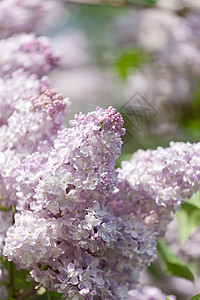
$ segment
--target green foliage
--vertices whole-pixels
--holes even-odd
[[[53,300],[58,300],[62,299],[62,295],[56,292],[50,292],[51,298]]]
[[[193,282],[194,282],[194,277],[192,273],[188,267],[174,254],[170,251],[167,245],[162,238],[159,238],[157,247],[158,249],[158,254],[164,269],[166,273],[167,273],[170,275],[184,278]]]
[[[157,2],[157,0],[130,0],[128,1],[134,4],[137,4],[147,6],[152,6],[156,4]]]
[[[179,115],[179,122],[182,127],[184,127],[185,130],[188,130],[190,135],[194,135],[197,131],[199,133],[200,125],[199,111],[200,109],[200,79],[198,78],[199,79],[194,79],[193,88],[193,93],[191,101],[185,107],[183,106],[179,112],[177,112],[178,117]],[[198,139],[199,137],[199,135],[198,134]]]
[[[182,243],[186,241],[195,231],[195,229],[199,226],[200,222],[200,192],[198,192],[192,196],[191,199],[186,199],[185,203],[182,206],[181,211],[177,212],[176,215],[178,221],[178,225],[179,241]]]
[[[23,289],[25,290],[31,283],[26,281],[26,278],[29,273],[29,271],[25,270],[21,270],[17,271],[15,268],[14,272],[15,286],[16,289]]]
[[[196,294],[198,295],[193,296],[190,300],[200,300],[200,294]]]
[[[146,62],[148,58],[148,54],[143,51],[140,49],[134,46],[128,46],[130,47],[124,49],[119,53],[118,54],[116,59],[114,63],[114,67],[115,66],[117,71],[122,79],[126,79],[126,78],[129,74],[129,73],[134,71],[134,69],[138,69]]]

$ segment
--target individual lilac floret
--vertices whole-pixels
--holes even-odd
[[[41,28],[43,29],[45,25],[48,25],[49,21],[49,14],[52,15],[56,10],[60,9],[59,1],[43,0],[2,0],[0,3],[0,27],[1,29],[0,34],[0,38],[6,38],[10,36],[15,33],[21,32],[25,32],[40,31],[41,33]]]
[[[172,295],[165,295],[162,291],[155,287],[146,286],[144,287],[136,290],[130,291],[129,292],[130,297],[127,299],[132,300],[164,300],[166,296],[169,300],[176,300],[176,297]]]
[[[0,77],[6,77],[11,76],[12,73],[20,68],[32,74],[36,74],[40,77],[53,69],[56,65],[58,61],[59,57],[55,54],[51,48],[48,38],[44,37],[36,37],[33,33],[29,34],[21,33],[23,34],[16,35],[8,39],[2,40],[0,42]]]
[[[119,171],[119,178],[120,182],[117,187],[110,202],[111,209],[117,214],[126,216],[128,214],[136,215],[160,233],[164,233],[166,225],[170,219],[170,213],[178,209],[185,198],[190,198],[193,193],[197,192],[200,188],[200,143],[195,144],[185,143],[175,143],[171,142],[169,148],[164,149],[160,147],[156,150],[148,150],[146,151],[140,150],[134,154],[130,162],[123,162],[122,167]]]

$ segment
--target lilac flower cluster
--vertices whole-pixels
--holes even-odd
[[[28,71],[29,73],[38,75],[40,77],[44,75],[52,69],[56,64],[58,60],[58,55],[54,54],[51,48],[48,38],[44,37],[37,37],[33,34],[27,34],[23,33],[0,41],[0,77],[7,77],[15,71],[21,68],[25,71]]]
[[[18,199],[17,210],[23,210],[21,214],[16,214],[15,223],[7,232],[4,249],[4,254],[10,260],[14,260],[20,267],[30,268],[32,277],[49,289],[56,290],[71,299],[77,295],[81,299],[86,298],[101,297],[105,299],[126,299],[128,288],[135,288],[141,267],[149,264],[156,256],[156,243],[152,230],[145,226],[143,222],[131,218],[126,221],[110,212],[108,204],[111,194],[117,181],[117,173],[114,167],[115,161],[119,156],[122,142],[120,136],[124,134],[123,121],[119,114],[111,107],[106,110],[99,108],[87,115],[81,114],[75,116],[74,120],[69,123],[74,127],[68,129],[64,129],[58,133],[58,138],[54,140],[54,145],[47,158],[38,158],[39,154],[35,153],[25,159],[22,166],[19,166],[16,172],[17,192]]]
[[[46,153],[56,135],[58,130],[64,126],[64,119],[67,107],[68,107],[68,100],[63,98],[56,90],[50,89],[47,77],[39,80],[34,76],[20,71],[15,72],[12,77],[2,81],[2,100],[9,100],[2,103],[2,115],[0,131],[1,142],[0,149],[0,161],[1,171],[0,180],[2,204],[8,207],[14,203],[16,203],[15,186],[15,180],[13,176],[13,172],[22,161],[24,157],[28,154],[38,150]],[[10,97],[7,96],[9,92]]]
[[[4,249],[4,255],[15,262],[21,267],[30,269],[30,273],[34,280],[41,283],[50,290],[55,290],[63,294],[69,299],[73,299],[76,295],[77,299],[96,299],[100,297],[104,299],[126,299],[128,290],[136,287],[142,266],[150,264],[156,257],[156,237],[166,231],[166,225],[171,218],[171,213],[178,208],[183,200],[199,189],[199,167],[198,158],[200,144],[172,143],[170,148],[136,152],[130,162],[124,162],[119,172],[117,184],[117,172],[114,168],[115,161],[120,154],[121,144],[120,135],[124,134],[122,117],[111,107],[105,110],[99,108],[87,115],[81,114],[75,116],[74,120],[70,122],[73,127],[60,131],[48,156],[37,152],[25,158],[22,165],[18,167],[15,173],[17,185],[18,209],[21,213],[16,214],[15,223],[7,232]]]
[[[16,194],[16,181],[14,174],[17,167],[21,165],[23,160],[27,155],[37,151],[43,152],[44,157],[48,152],[50,147],[59,130],[63,128],[66,112],[69,106],[69,101],[63,98],[55,89],[51,89],[48,77],[39,78],[53,68],[58,60],[58,56],[54,54],[47,39],[41,37],[37,38],[34,34],[19,34],[1,42],[2,49],[0,64],[0,72],[1,76],[0,83],[0,136],[1,140],[0,149],[0,197],[2,210],[0,218],[2,223],[0,237],[0,251],[2,251],[6,232],[12,224],[12,217],[11,206],[16,205],[17,201]]]
[[[180,143],[175,143],[171,142],[170,147],[165,149],[160,147],[156,150],[148,150],[146,151],[140,150],[134,154],[130,162],[123,162],[122,167],[119,171],[119,183],[116,188],[110,201],[110,206],[116,215],[125,215],[129,214],[142,220],[149,226],[154,228],[155,232],[162,234],[166,231],[166,224],[170,222],[172,212],[178,209],[185,198],[190,198],[192,194],[200,189],[200,162],[199,158],[200,148],[200,144]]]
[[[39,29],[44,26],[47,21],[49,13],[53,13],[53,11],[59,7],[56,2],[49,0],[33,0],[35,1],[27,0],[2,0],[0,3],[0,27],[1,29],[0,34],[0,38],[5,38],[10,37],[13,33],[23,32],[40,31]]]

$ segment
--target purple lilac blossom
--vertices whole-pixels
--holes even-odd
[[[12,34],[20,32],[29,32],[33,31],[40,32],[45,30],[41,30],[49,25],[53,21],[52,16],[57,9],[57,13],[61,8],[60,1],[42,0],[2,0],[0,3],[0,27],[1,29],[0,34],[0,38],[6,38],[11,36]]]
[[[68,99],[64,99],[55,89],[50,89],[49,83],[46,77],[39,80],[33,76],[29,76],[26,74],[16,73],[15,75],[19,76],[15,82],[15,76],[12,79],[8,79],[8,85],[5,80],[5,85],[2,87],[3,101],[4,95],[10,86],[10,92],[9,90],[11,96],[7,103],[1,104],[5,109],[9,108],[11,114],[6,121],[8,122],[0,127],[0,135],[1,139],[0,150],[0,164],[1,168],[0,177],[1,196],[2,198],[1,205],[8,207],[11,205],[16,205],[16,193],[14,171],[21,163],[24,158],[35,151],[42,152],[40,158],[48,153],[49,149],[53,144],[53,139],[57,136],[57,131],[63,128],[64,126],[65,115],[69,105]],[[25,80],[28,85],[22,85]],[[10,102],[10,98],[15,101]],[[12,85],[13,80],[16,84]]]
[[[5,209],[9,210],[12,206],[17,204],[16,189],[16,179],[14,175],[17,167],[21,166],[25,157],[35,151],[35,156],[37,160],[37,165],[47,159],[49,149],[53,144],[53,140],[56,136],[58,130],[64,128],[65,116],[69,106],[69,100],[64,98],[54,89],[50,88],[48,77],[43,77],[40,81],[35,75],[31,75],[20,70],[13,73],[11,77],[6,79],[1,79],[0,86],[0,105],[1,109],[0,120],[0,141],[0,196],[1,206]],[[12,212],[3,212],[2,210],[0,217],[2,225],[0,232],[0,252],[3,246],[6,232],[12,224]],[[29,175],[30,182],[34,175],[33,166]],[[36,154],[40,153],[39,158]]]
[[[20,98],[17,103],[12,105],[17,107],[7,120],[7,123],[0,127],[0,133],[1,139],[0,150],[4,151],[8,149],[13,150],[20,154],[27,154],[36,151],[41,143],[48,142],[51,144],[56,135],[58,130],[64,126],[64,120],[69,101],[67,99],[63,99],[62,95],[55,90],[50,88],[48,78],[44,76],[39,83],[39,88],[38,83],[36,79],[36,84],[37,88],[34,93],[27,94],[26,85],[24,93],[16,86],[19,96],[15,95],[16,98]],[[26,76],[23,73],[22,77],[22,81]],[[15,89],[15,84],[13,88]]]
[[[35,74],[40,77],[47,73],[55,67],[58,61],[59,56],[52,51],[48,38],[46,37],[37,37],[33,34],[22,33],[0,41],[0,77],[9,77],[15,71],[21,68],[31,74]]]
[[[200,162],[199,158],[200,148],[200,143],[195,144],[185,143],[175,143],[171,142],[170,147],[164,149],[160,147],[156,150],[149,150],[145,151],[141,150],[137,151],[129,162],[127,161],[122,163],[122,168],[118,169],[120,181],[111,197],[110,206],[116,215],[124,216],[131,215],[140,219],[160,234],[164,234],[166,230],[166,226],[171,219],[171,213],[178,209],[185,198],[190,198],[194,193],[200,189]]]
[[[3,254],[7,256],[9,260],[13,260],[23,267],[29,268],[31,276],[50,290],[54,290],[65,295],[69,299],[100,299],[127,299],[127,291],[136,287],[142,266],[148,265],[156,258],[156,242],[153,232],[140,220],[129,218],[124,220],[119,216],[114,215],[107,205],[110,196],[117,181],[117,173],[114,168],[116,160],[120,154],[121,144],[120,136],[124,134],[122,117],[111,106],[106,110],[99,108],[87,115],[81,114],[75,116],[74,120],[69,123],[74,127],[60,131],[48,156],[40,167],[37,163],[39,153],[31,155],[25,159],[16,172],[17,187],[19,199],[18,209],[22,208],[22,213],[16,215],[16,223],[8,230]],[[35,223],[36,219],[44,223],[45,236],[40,229]],[[27,217],[32,219],[30,233],[27,228]],[[38,248],[41,255],[37,256]],[[24,207],[30,211],[23,211]],[[28,177],[32,171],[32,177]]]

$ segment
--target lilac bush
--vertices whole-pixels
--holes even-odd
[[[12,34],[23,30],[17,18],[12,22],[13,28],[9,27],[9,21],[3,28],[7,39],[1,40],[0,61],[0,222],[0,251],[2,258],[2,265],[0,265],[1,299],[21,299],[25,299],[21,292],[11,290],[5,261],[18,270],[25,269],[29,272],[29,279],[37,290],[41,285],[48,290],[60,293],[65,300],[140,299],[155,300],[165,297],[174,300],[175,296],[166,296],[156,288],[148,287],[137,289],[140,274],[144,267],[149,266],[157,257],[156,240],[159,236],[163,236],[174,212],[179,209],[182,201],[200,189],[200,163],[199,158],[200,144],[180,143],[171,143],[169,148],[136,152],[129,162],[123,162],[121,168],[115,169],[115,163],[121,153],[122,137],[125,133],[122,115],[110,106],[106,109],[98,107],[88,114],[78,113],[70,123],[70,127],[65,126],[66,114],[71,103],[51,86],[48,74],[56,65],[58,58],[46,38],[26,33],[10,36]],[[36,9],[29,2],[17,1],[9,1],[21,9]],[[6,7],[8,2],[2,1],[0,5],[0,14],[7,14],[13,19]],[[28,31],[33,30],[35,20]]]

